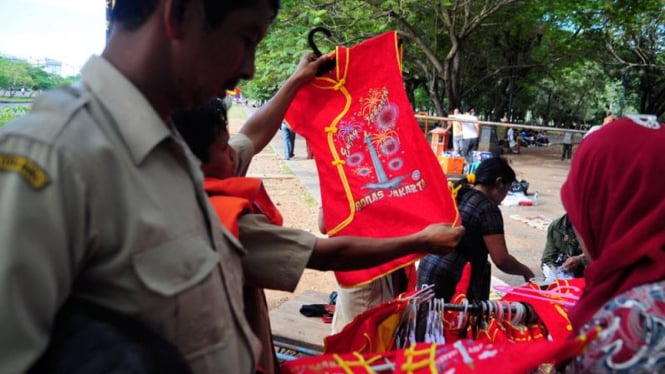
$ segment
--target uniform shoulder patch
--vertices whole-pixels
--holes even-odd
[[[50,181],[49,176],[43,168],[33,161],[24,156],[10,154],[0,153],[0,172],[14,172],[19,174],[33,189],[38,190],[46,186]]]

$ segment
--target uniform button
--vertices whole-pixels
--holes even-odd
[[[190,263],[186,263],[183,265],[182,274],[183,279],[190,279],[195,273],[195,268]]]

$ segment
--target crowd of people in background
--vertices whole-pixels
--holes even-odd
[[[617,115],[611,114],[606,115],[601,124],[586,127],[586,133],[581,133],[585,126],[570,123],[553,126],[551,130],[546,130],[541,128],[535,129],[526,126],[543,127],[542,123],[532,120],[523,127],[516,124],[521,121],[511,122],[505,113],[499,122],[511,125],[497,127],[496,133],[501,135],[497,137],[496,142],[502,153],[521,154],[520,147],[548,147],[555,144],[562,144],[562,160],[571,160],[574,146],[583,138],[600,128],[601,126],[617,119]],[[451,140],[448,148],[468,161],[471,154],[478,149],[478,142],[482,126],[475,127],[476,121],[483,120],[483,116],[476,116],[473,106],[469,106],[463,114],[458,108],[454,109],[448,121],[442,121],[441,126]]]

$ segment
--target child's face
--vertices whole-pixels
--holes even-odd
[[[220,134],[215,141],[209,148],[209,161],[201,165],[201,169],[206,177],[210,177],[222,179],[234,176],[234,171],[235,161],[234,163],[235,153],[233,148],[228,145],[229,137],[228,130],[224,129]]]

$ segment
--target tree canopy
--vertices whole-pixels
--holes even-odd
[[[497,119],[506,114],[514,121],[531,117],[556,125],[570,122],[596,124],[608,113],[636,112],[655,114],[662,118],[665,113],[665,26],[665,5],[659,0],[630,1],[570,0],[555,0],[544,2],[521,0],[283,0],[280,15],[257,55],[256,79],[243,85],[244,92],[253,99],[264,100],[272,96],[295,67],[300,56],[309,49],[306,39],[308,31],[315,26],[323,26],[333,31],[332,39],[318,38],[317,43],[324,54],[338,45],[350,46],[383,32],[396,29],[402,38],[404,49],[403,75],[407,92],[416,110],[443,116],[454,108],[471,104],[488,119]]]

